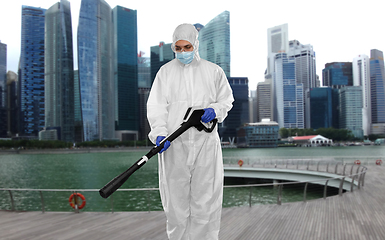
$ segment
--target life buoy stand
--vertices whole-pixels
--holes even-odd
[[[381,165],[382,164],[382,160],[381,159],[377,159],[376,161],[376,165]]]
[[[359,165],[361,164],[361,161],[360,160],[356,160],[355,159],[354,164]]]
[[[82,200],[82,202],[80,206],[78,206],[78,209],[83,209],[86,204],[86,200],[84,196],[82,194],[78,193],[74,193],[70,195],[69,200],[70,206],[75,209],[75,201],[74,199],[75,195]]]
[[[244,162],[243,161],[243,160],[240,159],[238,162],[238,164],[241,168]]]

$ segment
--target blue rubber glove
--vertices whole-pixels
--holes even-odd
[[[201,118],[202,122],[207,123],[213,120],[216,116],[216,114],[213,108],[207,108],[203,110],[205,111]]]
[[[164,146],[160,152],[158,153],[161,153],[165,151],[169,148],[171,143],[169,143],[171,142],[167,140],[164,145]],[[156,145],[159,146],[161,141],[166,137],[163,136],[158,136],[156,140]]]

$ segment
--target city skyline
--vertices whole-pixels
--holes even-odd
[[[267,67],[267,29],[282,24],[288,23],[289,40],[297,40],[304,44],[312,45],[316,54],[317,75],[322,76],[322,70],[327,62],[352,62],[355,57],[361,54],[370,55],[370,49],[385,50],[384,34],[376,28],[373,22],[380,22],[382,14],[376,5],[377,1],[366,1],[364,6],[346,1],[314,3],[308,8],[306,2],[294,4],[289,2],[265,3],[258,8],[251,9],[244,4],[214,1],[209,4],[199,1],[188,8],[181,8],[179,3],[171,4],[160,4],[154,1],[146,2],[128,2],[121,0],[106,0],[112,9],[118,5],[138,11],[138,51],[146,52],[145,56],[150,57],[150,47],[156,45],[161,41],[167,43],[171,42],[172,33],[176,26],[184,22],[206,24],[214,17],[226,10],[230,12],[231,58],[231,77],[249,77],[250,90],[255,90],[258,82],[264,81],[264,73]],[[48,0],[16,0],[6,4],[7,8],[1,8],[0,20],[5,23],[0,32],[0,39],[2,43],[7,44],[7,69],[16,72],[20,55],[20,31],[21,9],[22,5],[46,8],[47,9],[58,1]],[[73,29],[74,33],[74,45],[76,45],[76,33],[79,17],[80,0],[71,0],[71,5]],[[150,8],[151,4],[157,4],[157,8]],[[77,59],[73,61],[77,70]],[[349,10],[345,7],[349,4]],[[302,14],[292,14],[296,12]],[[73,56],[77,56],[76,51]]]

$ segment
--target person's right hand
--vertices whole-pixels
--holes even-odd
[[[158,153],[161,153],[165,151],[169,148],[171,143],[169,143],[171,142],[167,140],[164,144],[164,146],[160,152]],[[156,140],[156,145],[159,146],[161,141],[166,137],[163,136],[158,136]]]

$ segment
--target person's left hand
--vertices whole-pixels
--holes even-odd
[[[213,108],[207,108],[203,110],[205,111],[201,118],[202,122],[207,123],[213,120],[216,116],[216,114]]]

